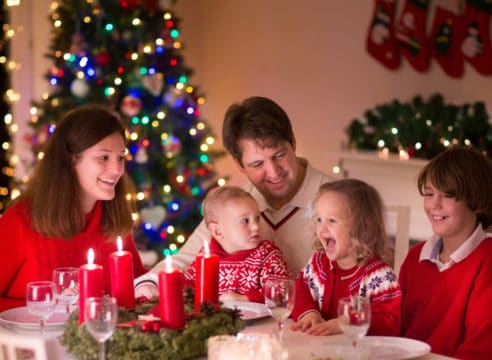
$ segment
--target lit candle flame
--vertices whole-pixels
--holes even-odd
[[[87,256],[87,260],[88,264],[92,265],[94,262],[95,254],[93,249],[91,248],[89,248]]]
[[[204,256],[206,256],[206,257],[210,255],[210,249],[209,244],[207,240],[204,240],[204,246],[203,244],[204,250]]]
[[[166,271],[171,271],[172,269],[172,259],[170,255],[167,255],[165,258],[165,263]]]
[[[121,236],[118,236],[117,239],[117,249],[118,251],[122,251],[123,249],[123,245]]]

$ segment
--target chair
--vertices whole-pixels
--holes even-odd
[[[386,207],[388,222],[388,231],[392,236],[393,234],[395,239],[394,250],[394,262],[393,266],[397,276],[399,273],[400,267],[406,256],[409,249],[410,237],[409,233],[410,227],[410,206],[388,206]]]
[[[0,360],[53,360],[57,358],[56,343],[56,337],[42,337],[37,334],[25,334],[15,333],[4,329],[0,329]]]

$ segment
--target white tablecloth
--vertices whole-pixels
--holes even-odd
[[[342,344],[348,344],[348,340],[344,335],[326,336],[311,336],[298,331],[292,331],[289,327],[292,322],[289,319],[284,332],[283,344],[289,353],[289,360],[313,360],[324,349]],[[49,357],[50,360],[74,360],[74,357],[66,353],[65,349],[59,344],[57,337],[62,333],[59,331],[48,331],[43,337],[54,349],[54,357]],[[249,323],[244,332],[249,333],[275,333],[276,329],[276,325],[272,318],[266,318]],[[15,331],[0,326],[0,334],[12,334],[15,336],[25,336],[27,345],[32,337],[41,337],[38,333],[30,331],[29,332]],[[449,360],[453,358],[430,353],[417,358],[423,360]]]
[[[306,334],[299,331],[295,331],[289,330],[293,320],[289,319],[286,324],[282,343],[289,353],[289,360],[311,360],[316,359],[320,354],[332,352],[325,350],[331,347],[332,349],[338,346],[342,347],[346,347],[350,345],[348,338],[344,334],[328,336],[315,336]],[[276,332],[276,324],[272,318],[265,318],[254,322],[248,325],[244,332]],[[453,358],[431,353],[418,357],[419,360],[449,360]],[[400,340],[397,337],[395,341]],[[360,343],[363,344],[364,340]]]

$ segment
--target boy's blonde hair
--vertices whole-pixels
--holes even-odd
[[[209,192],[205,198],[203,204],[203,213],[205,222],[207,226],[212,222],[217,222],[218,218],[219,208],[224,205],[224,203],[232,199],[246,198],[250,198],[256,202],[252,195],[246,191],[238,187],[232,186],[223,186],[215,189]]]
[[[477,213],[477,219],[481,222],[484,229],[492,225],[492,161],[476,150],[469,148],[457,147],[453,147],[435,156],[421,171],[417,181],[418,189],[421,195],[424,195],[424,186],[431,184],[440,191],[449,196],[453,197],[459,201],[464,201],[471,210]]]
[[[328,192],[333,192],[344,195],[347,201],[346,205],[349,215],[348,224],[347,224],[352,242],[351,251],[356,258],[359,265],[364,264],[372,258],[376,256],[391,264],[391,258],[386,229],[385,212],[385,208],[381,197],[376,189],[363,181],[355,179],[344,179],[323,184],[319,190],[313,201],[313,209],[315,210],[317,203],[322,195]],[[320,241],[316,237],[314,245],[317,250],[322,250],[323,248]]]

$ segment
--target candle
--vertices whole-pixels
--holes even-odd
[[[184,305],[183,295],[184,279],[183,273],[178,269],[172,267],[172,261],[170,256],[167,256],[165,260],[165,269],[158,273],[159,294],[160,302],[159,300],[160,316],[162,325],[171,329],[180,329],[185,326]]]
[[[134,278],[133,257],[131,253],[123,250],[122,238],[118,236],[117,241],[117,251],[110,254],[109,261],[111,288],[111,295],[116,299],[118,306],[124,307],[127,309],[135,309],[135,296],[133,282]]]
[[[214,304],[218,304],[218,288],[219,266],[219,256],[210,253],[208,241],[205,240],[203,253],[197,255],[195,262],[196,273],[195,292],[195,311],[198,311],[201,304],[206,301]]]
[[[99,297],[103,296],[103,291],[104,287],[103,282],[103,266],[94,263],[95,254],[93,249],[89,248],[87,256],[87,264],[83,265],[79,268],[79,322],[84,323],[84,303],[87,298],[92,297]]]

